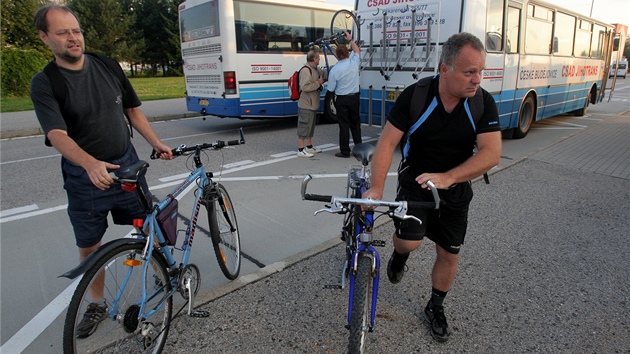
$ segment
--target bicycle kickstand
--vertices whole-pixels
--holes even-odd
[[[210,312],[209,311],[201,310],[193,310],[194,306],[194,295],[195,297],[194,291],[192,288],[192,280],[190,279],[186,279],[185,283],[186,289],[189,295],[188,308],[188,315],[191,317],[205,318],[210,316]]]

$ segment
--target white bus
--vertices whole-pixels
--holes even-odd
[[[399,92],[422,77],[436,74],[441,46],[451,35],[464,31],[474,34],[486,45],[486,68],[483,73],[482,87],[492,94],[497,103],[504,137],[522,138],[527,134],[533,121],[570,112],[583,116],[589,103],[594,104],[602,99],[607,75],[613,32],[613,27],[604,23],[542,1],[532,0],[452,0],[430,1],[404,0],[357,0],[355,13],[361,29],[363,69],[360,76],[362,121],[379,124],[390,110]]]
[[[186,88],[187,109],[191,111],[222,117],[255,118],[297,116],[297,103],[290,99],[287,86],[288,78],[305,63],[310,43],[317,39],[330,36],[332,16],[343,6],[330,4],[322,0],[187,0],[179,5],[179,19],[181,47]],[[325,106],[320,103],[320,111]]]

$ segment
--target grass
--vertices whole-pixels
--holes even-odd
[[[131,83],[140,99],[144,101],[177,98],[181,98],[185,97],[185,86],[184,77],[159,77],[149,78],[144,77],[140,78],[130,78]],[[30,97],[0,97],[0,112],[8,112],[25,111],[34,110]]]

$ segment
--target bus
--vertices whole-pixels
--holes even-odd
[[[624,59],[625,60],[620,60],[619,65],[618,67],[616,61],[612,64],[609,75],[609,78],[618,77],[625,79],[627,74],[628,65],[628,61]]]
[[[588,105],[602,101],[609,67],[614,27],[605,23],[543,1],[533,0],[454,0],[428,1],[405,0],[357,0],[354,12],[361,36],[362,66],[360,77],[361,103],[361,115],[363,123],[378,124],[384,121],[397,96],[404,88],[425,76],[437,74],[441,46],[453,33],[470,32],[484,42],[486,49],[486,63],[481,86],[492,94],[497,104],[504,138],[525,138],[533,121],[567,113],[584,115]]]
[[[205,116],[248,118],[265,118],[297,116],[297,102],[291,101],[287,85],[289,77],[305,63],[310,43],[319,38],[331,37],[331,17],[344,6],[327,3],[323,0],[186,0],[179,5],[179,18],[181,50],[185,80],[187,109]],[[321,93],[323,101],[326,90]],[[320,112],[324,105],[320,103]]]

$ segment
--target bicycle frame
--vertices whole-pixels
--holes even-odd
[[[157,221],[157,214],[162,210],[174,199],[188,191],[193,185],[193,183],[197,182],[194,201],[190,219],[190,224],[185,231],[186,235],[182,243],[181,248],[183,252],[180,265],[188,265],[201,204],[201,199],[204,195],[204,188],[212,183],[202,164],[198,163],[196,168],[184,181],[171,191],[166,198],[157,203],[150,214],[148,214],[143,223],[143,230],[144,234],[135,234],[139,237],[146,237],[146,245],[141,258],[146,259],[154,252],[156,241],[159,246],[160,252],[165,258],[171,275],[176,274],[179,270],[174,257],[168,249],[165,236],[162,232]],[[140,306],[139,317],[146,319],[150,318],[155,312],[159,311],[164,303],[164,301],[160,301],[159,306],[146,312],[145,304],[151,299],[162,291],[163,287],[159,288],[148,296],[147,291],[146,277],[142,278],[142,296],[136,305]],[[119,290],[112,308],[108,313],[115,314],[118,312],[117,303],[125,287],[126,278]],[[178,276],[172,276],[171,280],[173,286],[171,292],[165,295],[163,300],[171,296],[179,290],[176,282],[180,280]],[[143,274],[147,273],[148,262],[143,262]],[[138,188],[139,195],[142,200],[146,200],[142,191]],[[194,157],[197,161],[198,156]]]

